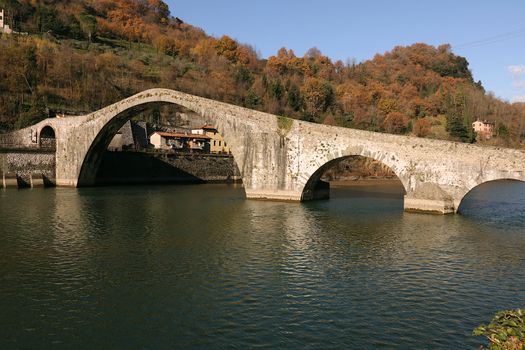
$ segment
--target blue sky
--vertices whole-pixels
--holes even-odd
[[[315,46],[324,54],[335,60],[354,59],[358,62],[371,58],[377,53],[383,53],[398,45],[409,45],[416,42],[422,42],[436,46],[445,43],[451,44],[455,53],[467,58],[476,81],[481,80],[486,90],[507,101],[525,101],[525,0],[442,0],[438,1],[394,0],[357,1],[331,0],[314,1],[307,0],[168,0],[172,14],[216,37],[226,34],[243,43],[250,44],[265,58],[276,53],[280,47],[292,48],[298,56],[302,56],[308,49]]]

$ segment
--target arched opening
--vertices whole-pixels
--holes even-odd
[[[56,148],[56,137],[54,129],[50,126],[48,125],[41,129],[40,134],[40,140],[39,140],[41,149],[42,148],[47,148],[52,149]]]
[[[473,218],[488,222],[515,222],[522,225],[525,224],[525,181],[514,180],[510,179],[503,179],[485,182],[473,188],[464,196],[459,205],[458,212],[466,217]]]
[[[404,185],[391,168],[381,162],[368,157],[354,155],[338,158],[327,162],[311,175],[303,190],[302,197],[303,200],[334,198],[342,199],[371,198],[381,201],[381,198],[387,198],[390,203],[395,207],[403,211],[403,198],[406,193]]]
[[[101,130],[90,147],[82,166],[77,186],[145,184],[174,184],[237,183],[241,181],[239,170],[229,149],[229,143],[219,135],[218,126],[211,121],[207,121],[200,115],[174,103],[149,102],[123,111],[111,119]]]

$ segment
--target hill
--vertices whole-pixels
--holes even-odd
[[[150,87],[165,87],[298,119],[376,131],[473,142],[476,138],[470,124],[477,119],[495,121],[497,136],[490,140],[477,140],[481,143],[521,147],[525,144],[525,105],[506,103],[485,92],[481,83],[474,81],[466,59],[453,53],[449,45],[435,47],[421,43],[396,48],[363,62],[334,62],[313,47],[302,57],[297,57],[292,50],[283,48],[266,60],[259,58],[253,49],[226,36],[215,38],[173,16],[162,0],[40,0],[0,0],[0,8],[6,9],[8,24],[17,31],[29,35],[3,35],[0,41],[0,129],[5,130],[24,126],[58,112],[82,113],[94,110]],[[149,118],[164,117],[163,109],[149,111]]]

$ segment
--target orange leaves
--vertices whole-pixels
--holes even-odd
[[[414,123],[413,130],[414,134],[419,137],[425,137],[430,134],[431,129],[431,125],[428,119],[424,118],[420,119],[419,119]]]
[[[224,35],[216,42],[215,47],[216,51],[219,56],[223,56],[232,62],[236,61],[237,46],[238,48],[237,42],[228,36]]]
[[[294,74],[299,74],[309,76],[318,76],[325,79],[329,79],[329,74],[316,74],[321,66],[324,72],[333,70],[333,67],[326,69],[325,65],[330,61],[327,57],[320,55],[320,52],[310,49],[310,53],[301,58],[297,57],[293,51],[283,47],[277,52],[277,56],[270,56],[266,65],[267,70],[270,74],[275,76],[279,75]]]
[[[190,53],[194,59],[195,59],[200,63],[206,62],[211,58],[216,55],[215,47],[216,45],[216,40],[210,37],[206,37],[198,41],[194,47],[190,51]]]
[[[406,132],[409,121],[409,118],[403,114],[399,112],[390,112],[387,116],[383,122],[383,128],[386,132],[390,133],[399,134],[403,134]]]
[[[224,35],[219,39],[215,41],[215,48],[217,55],[222,56],[232,63],[246,66],[256,62],[257,58],[253,50],[249,47],[245,45],[240,45],[234,40],[228,36]]]
[[[306,112],[315,118],[321,113],[327,110],[328,107],[333,103],[334,97],[334,93],[332,85],[328,81],[317,78],[306,78],[300,90],[303,97],[306,108]]]

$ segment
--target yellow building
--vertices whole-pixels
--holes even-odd
[[[210,144],[210,153],[224,153],[229,154],[231,149],[227,145],[222,136],[217,130],[217,128],[210,124],[206,124],[199,129],[192,129],[192,133],[198,134],[202,134],[207,136],[211,139],[209,140]]]

